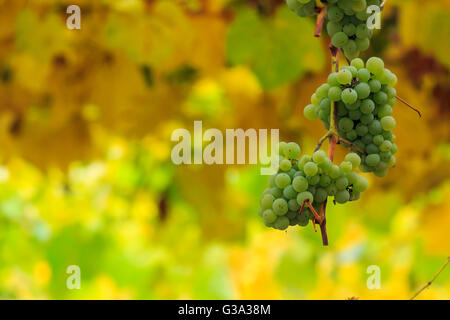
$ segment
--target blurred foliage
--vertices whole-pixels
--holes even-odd
[[[258,199],[267,180],[256,166],[173,166],[170,160],[171,134],[175,128],[192,128],[194,120],[202,119],[204,128],[281,128],[282,139],[299,141],[306,152],[310,152],[324,131],[320,123],[305,121],[301,111],[316,87],[325,80],[329,69],[328,37],[313,38],[314,20],[300,19],[287,10],[282,0],[154,0],[78,1],[82,11],[82,30],[68,30],[65,26],[67,0],[0,1],[0,297],[34,299],[123,298],[344,299],[355,296],[364,299],[406,299],[431,278],[450,253],[448,231],[450,224],[450,75],[450,1],[389,0],[383,14],[383,28],[374,35],[373,47],[365,56],[380,55],[399,77],[398,94],[423,111],[423,119],[399,103],[395,109],[399,150],[397,167],[385,179],[370,178],[370,191],[357,203],[328,207],[329,247],[325,248],[312,228],[280,232],[266,229],[257,216]],[[419,297],[425,299],[450,299],[450,273],[448,269]],[[82,278],[81,290],[66,289],[67,266],[80,265]],[[378,265],[381,269],[381,290],[367,290],[367,266]],[[345,152],[339,149],[338,160]]]

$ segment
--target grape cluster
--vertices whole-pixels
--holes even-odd
[[[316,13],[315,8],[316,10],[316,4],[315,0],[286,0],[288,7],[298,15],[298,16],[303,17],[307,17],[315,15]]]
[[[279,146],[279,171],[269,178],[269,187],[263,192],[259,214],[264,220],[265,225],[279,230],[284,230],[290,226],[300,225],[304,227],[308,225],[309,221],[315,218],[314,214],[308,205],[304,205],[307,200],[318,214],[321,206],[329,197],[334,197],[334,201],[341,204],[359,199],[360,193],[366,190],[368,186],[368,181],[353,170],[361,165],[361,158],[355,153],[347,154],[344,161],[338,166],[333,164],[324,151],[320,150],[315,152],[312,157],[305,155],[298,159],[301,153],[299,145],[293,142],[287,143],[281,142]]]
[[[328,78],[328,83],[322,84],[311,97],[311,104],[305,107],[304,114],[308,120],[319,119],[323,121],[328,130],[330,126],[331,106],[333,102],[337,107],[337,123],[339,136],[352,143],[352,145],[342,143],[347,147],[352,147],[362,158],[361,170],[365,172],[373,172],[376,176],[381,177],[386,176],[388,168],[395,165],[396,159],[394,155],[397,151],[396,138],[392,131],[396,125],[396,121],[392,116],[392,109],[396,102],[396,91],[394,87],[397,82],[397,77],[389,70],[384,68],[384,62],[379,58],[373,57],[368,59],[366,64],[359,58],[353,59],[350,66],[343,66],[339,72],[331,73]]]
[[[352,59],[358,57],[361,52],[365,51],[369,48],[373,30],[368,29],[367,22],[370,15],[367,11],[367,7],[374,5],[380,6],[382,0],[322,0],[327,9],[327,21],[326,28],[327,32],[331,38],[332,45],[337,48],[341,48],[348,59]],[[316,0],[286,0],[288,7],[298,15],[302,17],[317,15]]]
[[[366,11],[368,6],[375,5],[379,6],[382,2],[379,0],[328,0],[327,16],[328,22],[326,28],[331,40],[332,45],[338,48],[341,48],[348,59],[353,59],[359,56],[360,52],[366,51],[369,48],[373,30],[368,29],[367,22],[369,15]]]

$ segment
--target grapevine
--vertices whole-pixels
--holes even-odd
[[[365,62],[357,56],[369,48],[372,32],[367,26],[368,15],[366,9],[370,5],[384,6],[385,2],[377,0],[329,0],[320,2],[312,0],[286,0],[288,7],[301,17],[317,16],[315,36],[319,35],[325,19],[327,19],[327,31],[331,39],[330,49],[332,62],[332,70],[328,77],[327,82],[318,87],[311,97],[311,103],[304,108],[304,115],[307,120],[321,119],[327,132],[319,141],[313,155],[301,155],[301,147],[294,142],[283,142],[279,143],[279,171],[270,177],[269,186],[262,194],[259,213],[267,227],[284,230],[291,226],[306,227],[311,220],[315,232],[317,223],[320,227],[323,245],[329,245],[326,226],[326,211],[328,199],[332,198],[334,204],[344,204],[350,201],[356,201],[368,187],[368,181],[356,171],[373,173],[376,177],[384,177],[396,163],[395,153],[397,152],[396,137],[393,133],[396,123],[392,113],[398,99],[420,114],[418,110],[413,108],[397,95],[395,87],[398,80],[396,75],[385,67],[383,60],[377,57],[371,57]],[[339,165],[333,163],[335,150],[337,143],[350,151]],[[340,52],[344,53],[349,65],[339,68],[339,59]],[[328,154],[320,149],[326,140],[330,141]]]

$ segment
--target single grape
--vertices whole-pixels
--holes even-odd
[[[347,88],[343,90],[341,96],[342,101],[347,104],[352,104],[356,102],[358,98],[358,94],[357,93],[354,89],[350,88]]]
[[[291,182],[291,179],[289,175],[285,173],[280,173],[276,176],[275,181],[275,183],[278,188],[283,189],[288,186]]]
[[[273,210],[269,209],[265,210],[264,210],[262,214],[264,221],[268,223],[272,223],[276,221],[277,220],[277,216],[274,212]]]
[[[352,80],[353,77],[351,71],[343,68],[338,72],[336,76],[336,80],[341,84],[350,84]]]
[[[347,178],[343,176],[343,177],[338,178],[335,182],[335,184],[338,190],[345,190],[349,183]]]
[[[368,59],[366,63],[366,68],[372,73],[376,75],[382,75],[384,71],[384,64],[383,60],[377,57],[372,57]]]
[[[343,161],[340,166],[341,171],[345,173],[350,172],[351,172],[353,167],[352,168],[352,163],[348,161]]]
[[[284,230],[288,228],[290,224],[290,222],[288,218],[284,216],[280,217],[278,217],[276,221],[274,223],[274,227],[279,230]]]
[[[345,161],[347,161],[351,163],[353,168],[358,168],[361,163],[361,159],[359,155],[353,152],[351,152],[345,156]]]
[[[297,201],[300,206],[307,200],[311,203],[313,202],[314,198],[311,192],[307,191],[303,192],[302,192],[297,195]]]
[[[308,186],[308,182],[306,178],[302,176],[298,176],[294,178],[292,182],[292,185],[295,191],[299,192],[303,192],[307,190]]]
[[[275,201],[275,197],[271,194],[267,194],[263,196],[261,200],[261,206],[263,209],[267,209],[272,207],[273,202]]]
[[[371,154],[367,156],[365,160],[367,165],[371,167],[375,167],[380,161],[380,156],[377,154]]]
[[[346,190],[341,190],[337,192],[335,196],[335,199],[337,203],[343,204],[349,201],[350,197],[350,193]]]
[[[290,160],[285,159],[281,161],[279,166],[281,170],[287,172],[285,171],[289,171],[292,167],[292,164]]]
[[[391,116],[386,116],[381,119],[381,125],[384,130],[391,131],[395,128],[396,124],[396,123],[395,119]]]
[[[279,216],[285,215],[288,211],[288,205],[286,200],[281,198],[280,198],[278,199],[277,199],[273,202],[272,209],[275,214]]]
[[[307,176],[315,176],[317,174],[318,170],[318,169],[317,165],[313,162],[309,162],[304,165],[304,171]]]
[[[304,115],[307,120],[313,120],[317,119],[317,110],[315,105],[311,104],[304,108]]]
[[[290,159],[296,159],[300,156],[301,152],[301,148],[300,147],[297,143],[293,142],[289,142],[285,150],[285,155]]]

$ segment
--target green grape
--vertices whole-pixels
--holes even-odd
[[[274,188],[270,188],[270,194],[271,194],[276,198],[281,198],[282,196],[282,190],[276,187],[272,187]]]
[[[387,131],[391,131],[395,128],[396,124],[395,119],[391,116],[386,116],[381,119],[381,125],[383,129]]]
[[[331,184],[331,179],[330,177],[326,175],[322,175],[320,178],[320,180],[319,185],[324,188],[325,188]]]
[[[290,199],[288,202],[288,209],[291,211],[295,212],[297,215],[297,213],[300,209],[300,206],[297,201],[296,198],[294,199]]]
[[[319,150],[315,152],[314,153],[312,157],[312,158],[315,163],[319,164],[323,162],[327,159],[327,157],[326,153],[322,150]]]
[[[278,217],[276,221],[274,223],[274,227],[279,230],[284,230],[288,228],[290,224],[290,222],[288,218],[284,216],[280,217]]]
[[[298,176],[293,179],[292,184],[293,187],[296,192],[303,192],[307,190],[308,186],[308,182],[306,178],[301,176]]]
[[[388,116],[392,115],[392,107],[390,105],[386,104],[380,106],[377,114],[380,119],[386,116]]]
[[[370,80],[369,80],[368,84],[369,84],[372,93],[376,93],[380,91],[381,89],[381,84],[378,80],[374,79]]]
[[[391,158],[392,154],[392,152],[391,151],[387,151],[385,152],[380,152],[380,157],[382,161],[387,161]]]
[[[346,108],[349,110],[358,110],[360,106],[361,103],[358,99],[355,103],[351,104],[345,104]]]
[[[317,113],[316,106],[312,104],[310,104],[304,108],[304,114],[305,118],[309,120],[313,120],[317,119]]]
[[[308,191],[304,191],[306,192],[302,192],[297,195],[297,203],[301,206],[307,199],[311,203],[313,202],[314,198],[312,193]]]
[[[346,190],[341,190],[337,192],[335,196],[335,201],[338,203],[343,204],[349,201],[350,197],[350,193]]]
[[[314,185],[312,186],[319,184],[320,180],[320,176],[318,175],[313,176],[307,177],[308,183],[310,185]]]
[[[280,142],[279,145],[279,155],[283,155],[285,154],[286,146],[287,148],[287,143],[285,142]]]
[[[327,24],[327,33],[331,36],[329,37],[333,37],[334,35],[342,30],[342,25],[338,22],[329,21]]]
[[[365,125],[361,123],[359,123],[356,127],[356,131],[357,135],[363,137],[361,136],[365,136],[368,132],[368,127]]]
[[[316,191],[314,198],[317,204],[318,203],[322,203],[327,199],[328,195],[327,191],[323,188],[317,188]]]
[[[370,79],[370,73],[366,68],[362,68],[358,70],[357,76],[360,81],[365,83],[369,81]],[[369,85],[369,89],[370,91],[370,87]]]
[[[357,91],[358,99],[362,100],[368,98],[370,94],[370,87],[367,83],[363,82],[360,82],[355,88],[356,93]]]
[[[360,12],[365,10],[366,8],[366,1],[364,0],[352,0],[352,10],[356,12]]]
[[[332,166],[333,165],[331,160],[327,157],[324,162],[323,162],[317,165],[324,173],[328,173]]]
[[[310,220],[310,214],[309,210],[305,209],[304,209],[301,215],[299,215],[298,222],[299,220],[298,225],[304,227],[308,225]]]
[[[337,187],[333,184],[330,184],[326,189],[327,192],[329,196],[334,196],[338,191]]]
[[[298,171],[294,168],[292,168],[287,172],[291,179],[292,180],[297,172]]]
[[[292,199],[296,198],[297,194],[297,193],[293,188],[291,184],[284,189],[283,190],[283,196],[288,199]]]
[[[393,136],[393,135],[391,131],[387,131],[383,130],[382,134],[385,140],[391,140]]]
[[[370,145],[368,144],[372,143],[373,139],[373,137],[370,133],[361,138],[362,142],[366,145]]]
[[[298,168],[301,170],[305,169],[304,168],[304,165],[312,160],[310,156],[309,155],[305,155],[300,158],[300,159],[297,163]]]
[[[374,118],[373,114],[366,114],[362,115],[360,119],[361,123],[366,124],[364,125],[369,125],[374,119]]]
[[[350,70],[342,68],[336,75],[336,80],[341,84],[350,84],[352,80],[353,76]]]
[[[376,176],[382,178],[380,177],[385,177],[387,175],[387,171],[389,170],[385,169],[384,170],[378,171],[374,171],[374,173]]]
[[[322,99],[319,106],[320,110],[326,114],[330,114],[331,108],[331,103],[329,99],[327,98],[323,98],[325,99]]]
[[[366,68],[372,73],[376,75],[382,75],[384,71],[384,64],[383,60],[377,57],[372,57],[368,59],[366,63]]]
[[[366,24],[364,23],[360,24],[356,27],[356,37],[359,39],[364,39],[369,37],[369,30]],[[368,68],[373,74],[375,72],[373,72]],[[369,65],[367,61],[367,66]],[[384,64],[383,67],[384,69]]]
[[[348,161],[343,161],[340,166],[341,171],[345,173],[351,172],[353,168],[352,165],[352,163]]]
[[[395,156],[391,156],[387,163],[388,167],[392,167],[395,166],[396,162],[396,160]]]
[[[276,215],[280,216],[285,215],[288,211],[288,205],[286,200],[281,198],[280,198],[278,199],[277,199],[273,202],[272,209]]]
[[[311,97],[311,103],[314,105],[318,105],[320,101],[321,100],[317,97],[316,93],[313,93]]]
[[[347,178],[343,176],[339,178],[335,181],[335,184],[338,190],[345,190],[349,183]]]
[[[275,197],[271,194],[267,194],[263,196],[261,200],[261,207],[264,209],[271,208],[273,203],[275,199]]]
[[[375,93],[373,97],[375,102],[378,104],[383,104],[387,103],[388,98],[386,93],[379,91],[380,92]]]
[[[375,103],[370,99],[366,99],[361,102],[360,109],[363,114],[369,114],[373,112],[375,108]]]
[[[345,44],[343,48],[345,52],[349,55],[355,54],[358,50],[358,48],[356,42],[353,40],[349,39],[346,44]]]
[[[337,74],[337,72],[332,72],[334,73],[330,73],[327,79],[327,83],[331,86],[329,87],[338,86],[339,86],[339,83],[336,78]]]
[[[353,168],[355,168],[359,167],[361,163],[361,159],[359,155],[353,152],[351,152],[345,156],[345,161],[347,161],[351,163]]]
[[[351,141],[352,141],[356,140],[358,136],[355,130],[352,129],[352,130],[346,133],[346,138]]]
[[[330,85],[327,83],[323,83],[316,91],[316,96],[320,99],[326,98],[328,94],[328,89],[329,91]]]
[[[341,118],[338,123],[339,130],[340,129],[344,131],[344,132],[348,132],[353,129],[354,124],[352,120],[348,118]]]
[[[382,125],[379,120],[374,120],[368,125],[370,134],[375,135],[373,136],[377,135],[381,133],[383,128],[382,129]]]
[[[391,151],[391,150],[393,146],[393,145],[389,140],[388,142],[387,140],[383,142],[380,146],[380,151],[384,152]]]
[[[350,88],[347,88],[342,91],[342,93],[341,98],[344,103],[348,104],[352,104],[356,102],[358,98],[358,94],[357,93],[354,89]]]
[[[356,58],[351,61],[351,66],[352,66],[359,70],[364,68],[365,64],[364,66],[364,62],[363,60],[359,58]]]
[[[344,32],[340,31],[333,35],[331,41],[333,46],[337,47],[338,48],[343,48],[347,43],[349,39],[347,35]]]
[[[330,178],[335,179],[339,178],[342,174],[340,169],[337,165],[333,165],[330,170],[329,173]]]
[[[366,164],[371,167],[375,167],[380,161],[380,156],[377,154],[371,154],[367,156],[365,160]]]
[[[329,89],[328,96],[331,101],[337,101],[341,100],[342,89],[338,87],[334,86]]]
[[[365,38],[361,39],[362,38],[356,38],[355,41],[357,47],[359,51],[366,51],[370,46],[370,42],[369,38]]]
[[[300,156],[301,152],[301,148],[300,147],[297,143],[293,142],[289,142],[285,150],[285,155],[290,159],[296,159]]]
[[[359,176],[356,172],[352,171],[351,172],[345,173],[345,177],[348,179],[349,185],[351,185],[355,183]]]
[[[363,192],[367,190],[368,186],[368,180],[361,176],[359,176],[353,185],[353,190],[359,192]]]
[[[273,223],[274,222],[277,220],[277,216],[274,212],[273,210],[269,209],[263,211],[262,216],[265,222],[269,223]]]
[[[384,141],[384,137],[381,135],[376,135],[375,137],[374,135],[373,142],[374,144],[378,146],[380,146]]]
[[[289,175],[285,173],[280,173],[276,176],[275,181],[275,183],[278,188],[283,189],[288,186],[291,182],[291,179]]]
[[[309,162],[304,165],[304,171],[307,176],[315,176],[317,174],[318,170],[318,168],[316,164],[312,162]]]
[[[345,24],[343,28],[343,32],[349,37],[353,36],[354,34],[355,36],[356,30],[356,26],[353,24]]]
[[[392,146],[391,152],[393,153],[391,154],[396,154],[398,149],[397,145],[394,143]]]
[[[344,16],[344,12],[339,7],[335,6],[329,6],[327,12],[328,16],[328,20],[334,22],[339,22]]]
[[[285,159],[281,161],[279,166],[281,170],[287,172],[285,171],[289,171],[292,167],[292,165],[291,161],[290,161],[286,159]]]
[[[366,148],[366,152],[369,154],[374,154],[379,153],[379,149],[378,146],[373,143],[369,143],[371,144],[367,144]],[[373,142],[373,139],[372,140]]]

